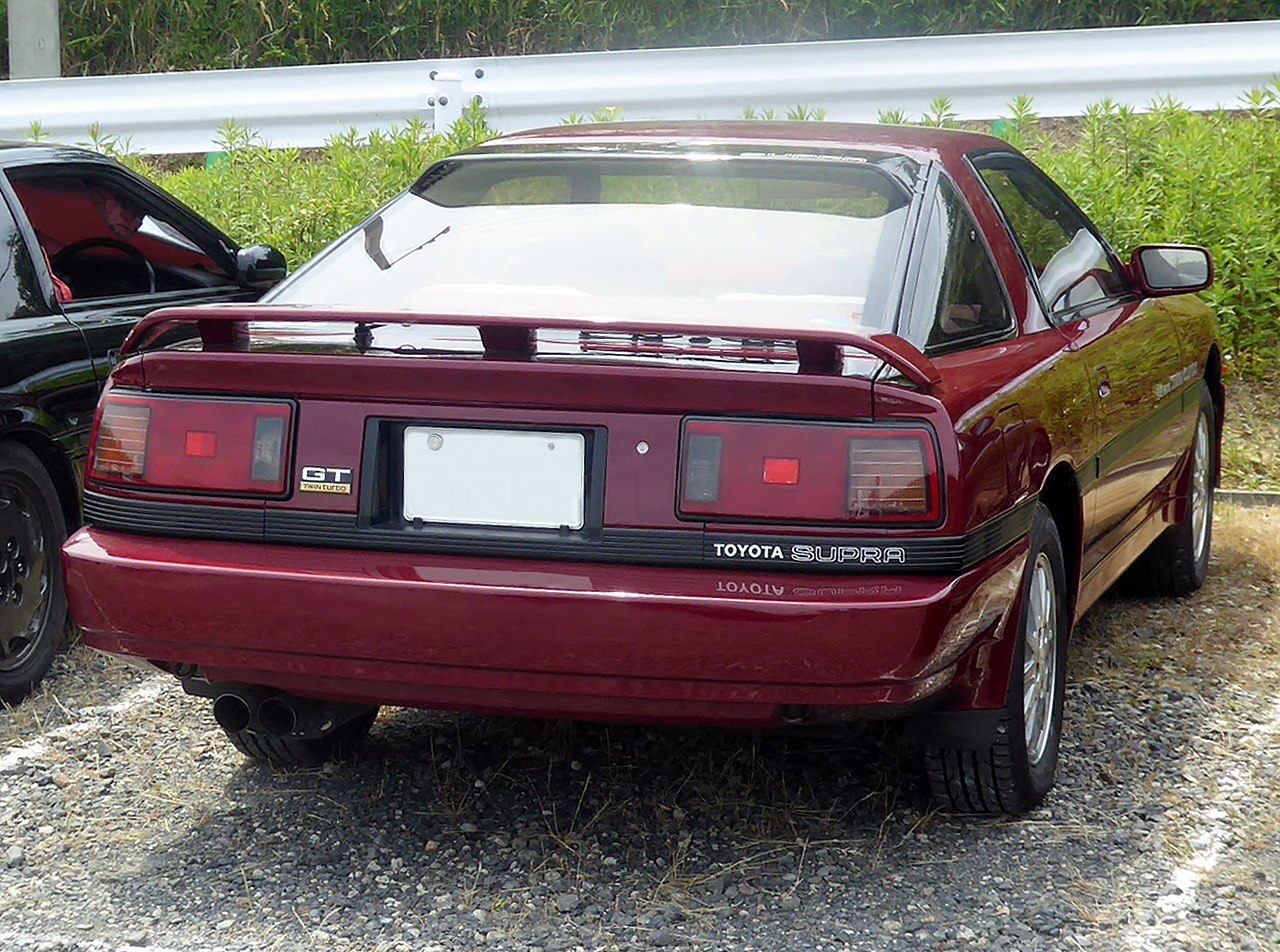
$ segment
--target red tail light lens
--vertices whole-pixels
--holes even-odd
[[[286,402],[109,393],[100,406],[90,451],[89,480],[140,488],[233,494],[277,495],[286,489],[288,440],[293,406]]]
[[[885,427],[692,419],[686,421],[683,437],[679,512],[683,515],[777,521],[875,523],[932,523],[940,520],[941,510],[937,457],[932,433],[924,427]]]
[[[794,458],[787,458],[765,457],[763,468],[763,480],[766,484],[777,485],[797,485],[799,480],[799,460]]]

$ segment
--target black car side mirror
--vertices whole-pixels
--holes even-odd
[[[1211,286],[1214,279],[1214,267],[1210,252],[1203,247],[1188,245],[1143,245],[1133,250],[1129,267],[1132,278],[1144,296],[1151,297],[1198,292]]]
[[[237,281],[242,287],[264,290],[269,288],[283,280],[287,273],[287,263],[283,254],[273,247],[266,245],[256,245],[238,250],[236,257]]]

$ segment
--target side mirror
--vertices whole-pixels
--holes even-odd
[[[1211,286],[1214,279],[1214,267],[1210,252],[1203,247],[1187,245],[1143,245],[1133,250],[1129,267],[1131,276],[1144,296],[1153,297],[1198,292]]]
[[[236,255],[237,281],[242,287],[264,290],[269,288],[283,280],[287,273],[287,262],[282,253],[271,246],[263,245],[256,245],[238,250]]]

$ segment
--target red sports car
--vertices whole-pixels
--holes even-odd
[[[241,751],[280,764],[311,764],[351,749],[384,704],[549,717],[772,726],[898,716],[924,749],[934,795],[954,810],[1017,813],[1038,804],[1053,783],[1061,729],[1068,636],[1076,619],[1124,573],[1157,593],[1187,594],[1206,577],[1223,405],[1221,347],[1212,313],[1192,294],[1212,282],[1210,255],[1197,246],[1142,246],[1123,262],[1075,205],[1027,159],[1000,140],[962,132],[817,123],[704,123],[573,126],[508,136],[431,166],[414,185],[256,304],[165,310],[146,318],[129,337],[98,411],[85,496],[85,522],[63,549],[70,605],[91,646],[148,660],[213,702],[214,717]]]

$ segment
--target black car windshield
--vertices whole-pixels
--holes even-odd
[[[904,186],[875,164],[862,158],[614,155],[479,156],[448,160],[428,170],[418,184],[268,295],[269,302],[448,314],[588,317],[660,322],[682,317],[758,327],[888,327],[885,303],[910,199]]]

